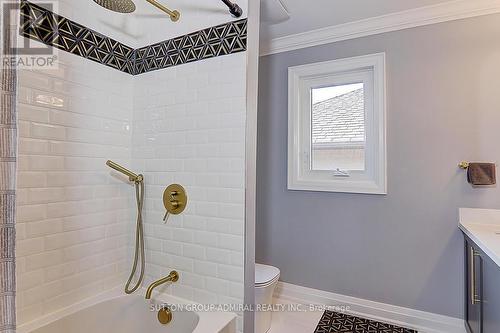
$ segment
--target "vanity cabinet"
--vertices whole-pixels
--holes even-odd
[[[465,246],[465,312],[466,326],[469,333],[500,333],[500,267],[479,248],[476,244],[466,237]]]

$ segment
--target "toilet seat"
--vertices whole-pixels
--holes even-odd
[[[264,288],[269,286],[273,284],[278,280],[280,275],[280,271],[278,268],[271,266],[260,264],[255,264],[255,288]]]

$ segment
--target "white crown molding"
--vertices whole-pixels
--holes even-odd
[[[357,298],[309,288],[282,282],[279,282],[274,294],[274,300],[276,304],[288,304],[286,303],[309,305],[340,306],[344,306],[346,309],[345,313],[373,320],[414,329],[422,333],[466,333],[464,320],[460,319],[407,308]]]
[[[399,30],[467,18],[496,13],[500,13],[500,0],[455,0],[435,5],[427,6],[366,19],[328,27],[292,35],[271,39],[268,43],[262,42],[260,56],[284,52],[346,40]]]

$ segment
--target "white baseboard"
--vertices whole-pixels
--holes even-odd
[[[440,315],[422,311],[366,300],[304,287],[282,282],[279,282],[274,295],[277,302],[304,304],[314,304],[332,306],[341,305],[348,309],[346,313],[369,319],[406,327],[414,329],[421,333],[466,333],[464,322],[462,319]]]

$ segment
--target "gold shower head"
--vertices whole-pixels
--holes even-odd
[[[131,13],[135,11],[136,7],[133,1],[131,0],[94,0],[94,2],[103,7],[109,10],[120,13]]]

